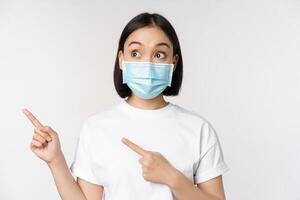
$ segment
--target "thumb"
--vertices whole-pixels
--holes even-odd
[[[57,133],[49,126],[42,126],[44,127],[40,127],[39,129],[44,132],[48,133],[52,138],[57,136]]]

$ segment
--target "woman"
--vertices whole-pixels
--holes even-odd
[[[222,174],[229,170],[224,160],[220,143],[217,134],[209,122],[199,115],[178,105],[165,101],[164,96],[176,96],[179,92],[182,80],[182,58],[179,42],[175,31],[167,19],[158,14],[142,13],[131,20],[124,29],[120,37],[114,72],[114,82],[117,93],[122,98],[127,98],[120,103],[91,116],[84,122],[80,133],[74,160],[70,168],[67,165],[60,147],[58,135],[51,127],[42,125],[27,109],[22,110],[35,126],[31,149],[35,154],[47,163],[52,173],[60,195],[62,199],[73,199],[138,200],[200,200],[225,200],[225,195],[222,180]],[[75,182],[73,175],[78,178]]]

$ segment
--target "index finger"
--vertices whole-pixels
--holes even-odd
[[[22,111],[27,117],[35,127],[41,127],[43,126],[41,122],[40,123],[38,119],[37,121],[37,119],[31,112],[24,108],[23,110],[22,108]]]
[[[136,144],[132,142],[126,138],[122,138],[123,143],[125,144],[130,148],[137,153],[142,156],[145,156],[147,153],[148,152]]]

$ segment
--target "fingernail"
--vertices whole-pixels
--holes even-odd
[[[51,139],[50,137],[47,137],[47,140],[48,142],[52,140]]]

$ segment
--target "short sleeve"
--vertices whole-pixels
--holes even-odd
[[[199,161],[196,169],[194,175],[194,182],[195,184],[204,182],[218,176],[223,174],[229,170],[230,169],[226,163],[225,163],[223,154],[220,142],[217,134],[215,130],[209,122],[204,122],[201,129],[200,138]]]
[[[73,176],[79,177],[91,183],[101,185],[92,170],[92,164],[90,154],[88,147],[90,143],[88,142],[90,141],[88,137],[89,135],[88,133],[89,131],[87,122],[85,121],[80,131],[79,138],[78,138],[74,157],[73,162],[72,162],[70,167],[69,168]]]

